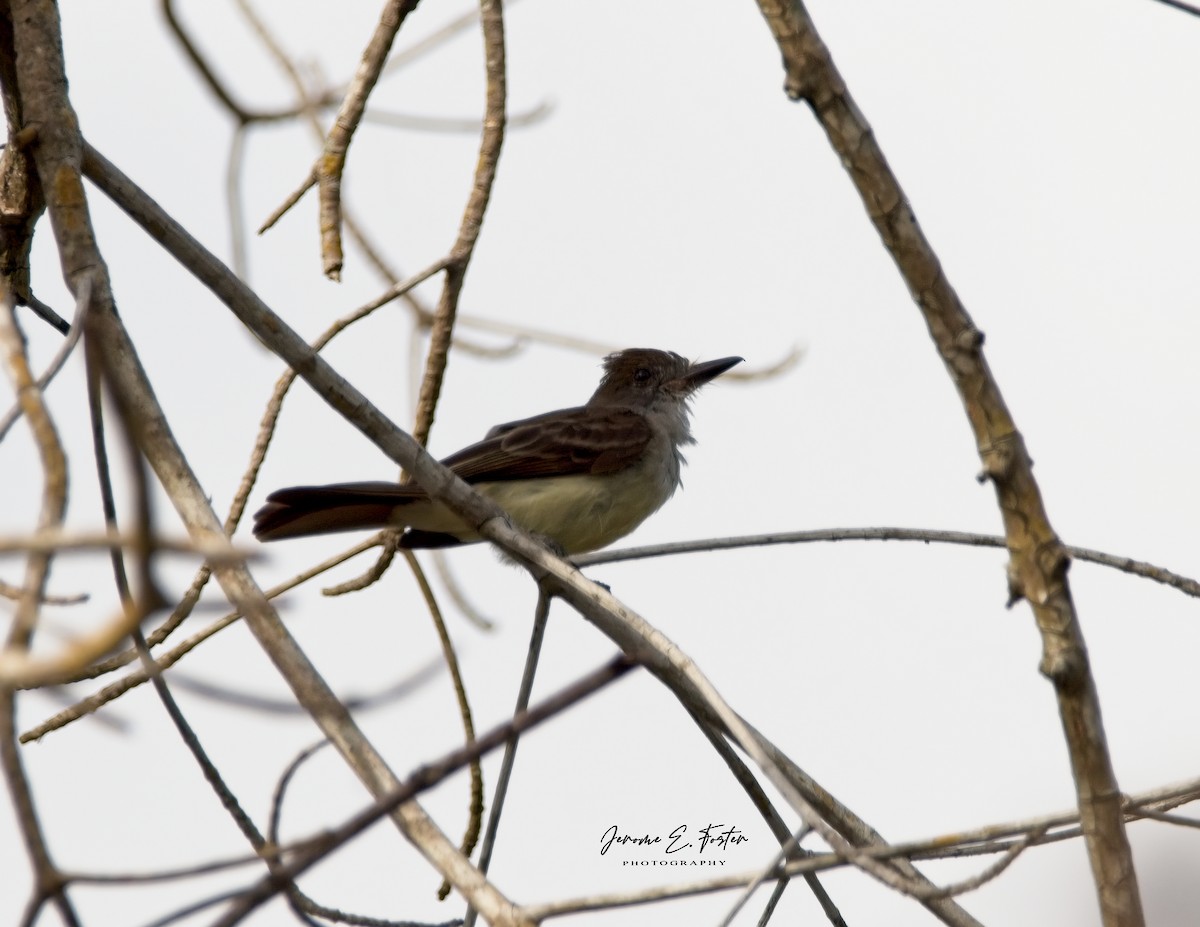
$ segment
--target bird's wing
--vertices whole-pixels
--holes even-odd
[[[634,463],[642,456],[651,437],[651,429],[642,413],[628,408],[603,409],[579,407],[544,414],[536,417],[496,426],[483,441],[460,451],[441,461],[467,482],[501,481],[543,476],[586,474],[601,475],[616,472]]]

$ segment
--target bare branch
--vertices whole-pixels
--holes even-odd
[[[665,543],[640,547],[600,551],[574,557],[573,562],[579,567],[703,551],[712,551],[783,544],[861,540],[898,541],[912,541],[998,548],[1006,547],[1006,538],[969,532],[891,527],[873,528],[838,528],[772,533],[749,536]],[[1099,564],[1170,586],[1192,597],[1200,597],[1200,582],[1149,563],[1086,548],[1065,546],[1066,553],[1073,559]]]
[[[1009,552],[1009,600],[1029,600],[1043,641],[1042,673],[1053,683],[1069,753],[1104,924],[1137,927],[1144,922],[1130,848],[1121,819],[1119,790],[1106,744],[1099,700],[1067,580],[1068,556],[1050,524],[1025,445],[983,356],[983,338],[947,279],[903,191],[800,0],[759,0],[759,6],[782,52],[788,97],[808,102],[861,197],[868,214],[920,308],[936,346],[962,399],[983,465],[981,477],[994,483]]]
[[[449,266],[430,334],[429,349],[419,394],[413,436],[422,445],[427,443],[440,393],[451,342],[462,284],[478,238],[495,179],[505,131],[507,91],[503,12],[500,0],[480,0],[480,20],[483,31],[487,77],[485,116],[474,182],[460,225],[457,241],[451,251],[455,263]]]
[[[394,40],[405,18],[417,6],[417,0],[386,0],[381,19],[364,52],[357,72],[328,135],[324,150],[315,167],[316,178],[319,186],[319,215],[324,273],[333,280],[339,280],[342,264],[341,227],[341,178],[350,142],[364,112],[367,100],[378,79]]]

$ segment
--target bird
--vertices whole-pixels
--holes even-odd
[[[681,484],[682,447],[695,443],[690,430],[689,400],[703,386],[744,360],[740,356],[693,363],[675,352],[634,347],[605,356],[601,383],[586,404],[494,426],[483,439],[443,459],[441,463],[499,505],[517,524],[566,556],[598,550],[629,534],[673,495]],[[261,542],[364,529],[404,529],[398,545],[411,549],[442,548],[484,540],[477,530],[412,482],[368,481],[284,488],[271,493],[255,515],[254,534]]]

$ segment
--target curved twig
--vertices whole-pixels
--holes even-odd
[[[600,551],[573,557],[572,562],[581,567],[702,551],[713,551],[784,544],[865,540],[942,543],[1003,549],[1007,544],[1003,537],[958,531],[888,527],[818,529],[668,543],[639,547]],[[1067,545],[1063,548],[1071,558],[1106,566],[1167,585],[1193,597],[1200,597],[1200,582],[1146,562],[1090,549]]]
[[[86,319],[86,315],[91,303],[91,277],[84,277],[80,283],[76,298],[75,312],[66,337],[45,370],[36,380],[37,389],[43,392],[63,367],[81,338]],[[0,441],[22,414],[22,405],[18,400],[0,421]]]

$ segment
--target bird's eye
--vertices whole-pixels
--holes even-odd
[[[644,384],[650,380],[652,376],[652,373],[650,369],[643,367],[635,370],[634,377],[635,382]]]

